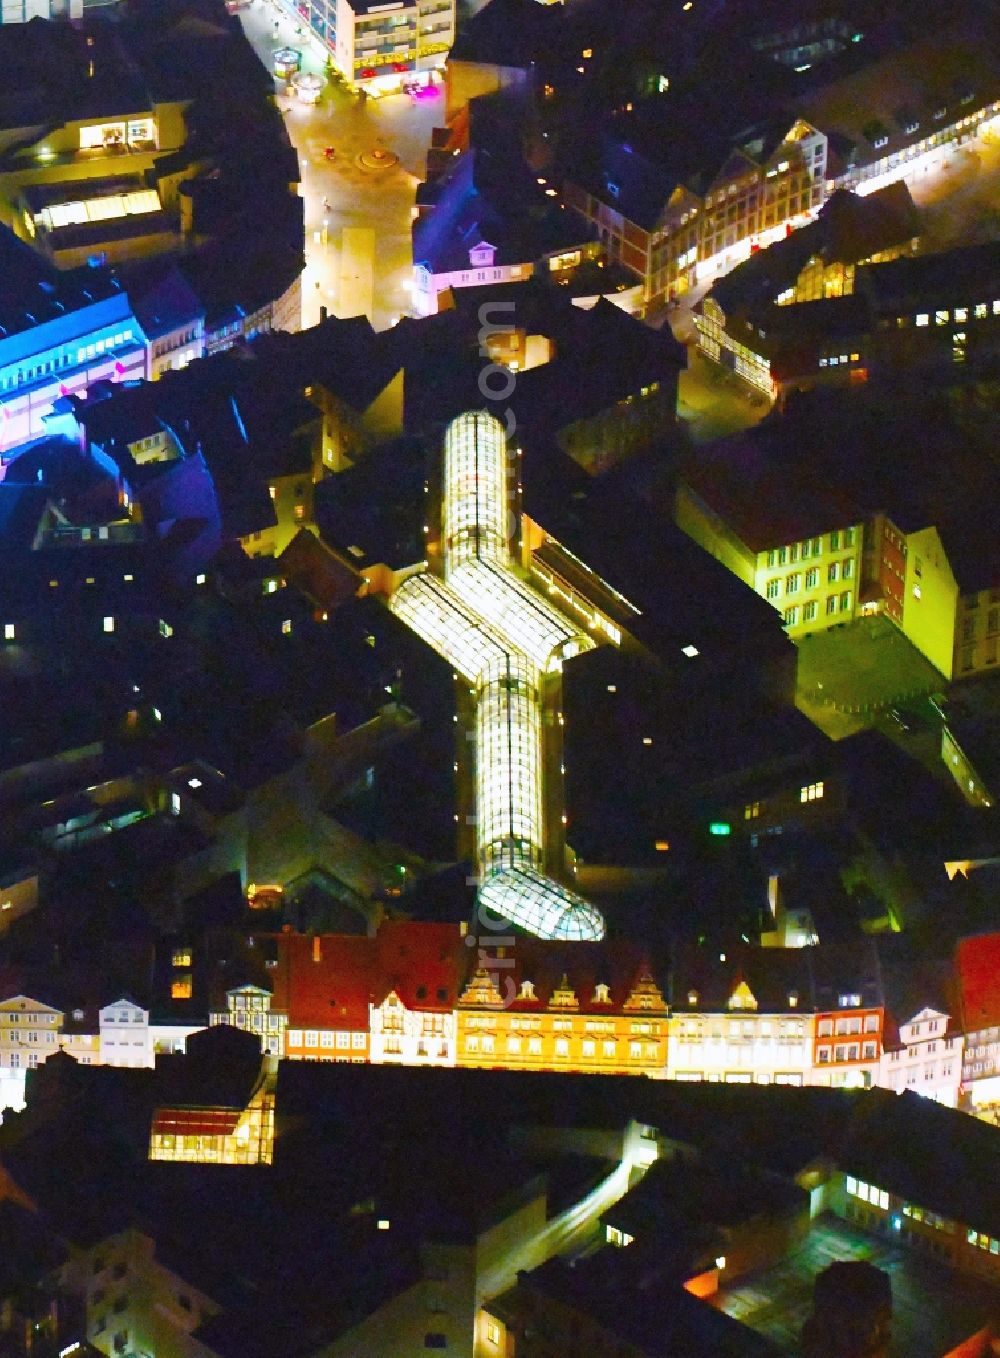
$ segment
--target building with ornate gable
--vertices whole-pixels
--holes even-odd
[[[642,954],[629,944],[563,943],[518,939],[515,947],[498,949],[488,969],[480,964],[465,985],[457,1004],[458,1065],[588,1073],[663,1075],[666,1069],[667,1003]]]

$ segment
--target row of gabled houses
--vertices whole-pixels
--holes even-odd
[[[564,944],[519,937],[477,938],[464,926],[388,920],[370,935],[276,934],[265,965],[267,983],[236,984],[218,995],[206,1016],[152,1022],[149,1008],[123,997],[98,1010],[64,1012],[39,999],[17,994],[0,1002],[0,1066],[8,1097],[23,1074],[60,1050],[86,1064],[151,1067],[157,1056],[182,1050],[188,1036],[202,1026],[230,1025],[258,1036],[265,1054],[289,1060],[638,1075],[679,1080],[914,1091],[944,1104],[986,1114],[1000,1098],[1000,934],[979,935],[960,941],[952,967],[883,962],[873,941],[784,948],[693,946],[676,950],[668,973],[630,942]],[[190,948],[171,949],[172,990],[182,994],[193,961]]]

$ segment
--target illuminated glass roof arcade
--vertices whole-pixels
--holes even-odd
[[[448,427],[444,440],[443,580],[426,572],[410,576],[390,599],[390,609],[439,653],[474,690],[476,701],[476,849],[480,880],[479,903],[501,917],[542,938],[593,940],[604,936],[604,919],[595,907],[542,871],[545,838],[541,676],[560,673],[563,659],[595,645],[569,618],[515,575],[510,544],[518,522],[507,496],[508,456],[503,425],[486,412],[470,412],[457,417]]]

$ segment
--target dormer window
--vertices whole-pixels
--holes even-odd
[[[757,1001],[746,982],[741,980],[734,989],[729,1000],[729,1009],[746,1009],[755,1010],[757,1006]]]
[[[535,992],[533,982],[529,980],[523,980],[520,987],[519,995],[519,999],[526,1000],[534,1000],[537,998]]]
[[[481,241],[469,250],[470,266],[480,268],[493,266],[497,247],[487,242]]]
[[[605,983],[598,983],[595,987],[595,991],[593,1001],[595,1003],[606,1004],[610,1003],[610,999],[609,986]]]
[[[919,127],[919,118],[912,109],[903,107],[897,110],[894,116],[897,124],[906,135],[911,135],[918,131]]]
[[[553,989],[550,999],[550,1004],[552,1008],[578,1009],[579,1003],[574,991],[569,983],[567,974],[563,973],[560,983]]]
[[[861,1002],[861,998],[860,994],[854,993],[846,993],[839,996],[838,1004],[840,1008],[860,1007]]]

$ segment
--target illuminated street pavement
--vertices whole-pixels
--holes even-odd
[[[278,104],[285,114],[290,137],[299,155],[306,225],[306,268],[303,278],[303,327],[317,323],[321,304],[339,315],[342,228],[365,225],[375,231],[375,298],[373,324],[381,330],[410,308],[411,265],[410,226],[415,189],[423,175],[427,148],[433,127],[444,118],[443,90],[437,97],[416,101],[402,94],[360,102],[339,81],[329,81],[319,106],[309,107],[284,94],[284,82],[278,82]],[[325,62],[320,47],[265,0],[256,0],[241,16],[247,35],[269,70],[276,47],[291,46],[303,52],[303,69],[322,73]],[[386,169],[364,169],[358,159],[382,148],[398,157],[398,163]],[[331,145],[336,152],[329,162],[323,152]],[[343,261],[346,271],[353,272],[350,260]]]

